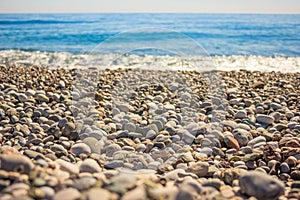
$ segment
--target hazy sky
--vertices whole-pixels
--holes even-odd
[[[95,13],[104,12],[183,12],[187,13],[191,12],[202,13],[300,13],[300,0],[0,0],[0,13],[71,13],[82,12],[87,13],[91,12]]]

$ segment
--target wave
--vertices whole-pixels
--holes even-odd
[[[0,25],[15,25],[32,24],[73,24],[90,23],[94,23],[97,21],[89,21],[67,20],[2,20],[1,22],[0,20]]]

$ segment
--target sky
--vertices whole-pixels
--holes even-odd
[[[187,13],[259,13],[300,14],[300,0],[0,0],[0,13],[107,13],[124,12],[128,13],[135,12],[149,12],[154,13],[158,12],[160,13],[164,12]]]

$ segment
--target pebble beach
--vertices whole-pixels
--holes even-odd
[[[299,58],[227,57],[214,57],[218,67],[207,70],[202,66],[200,71],[180,65],[177,57],[158,57],[152,65],[169,67],[147,68],[148,60],[154,57],[126,57],[113,67],[104,69],[78,67],[84,59],[84,55],[74,56],[62,53],[52,53],[12,51],[0,51],[0,200],[16,199],[91,200],[130,200],[163,199],[186,200],[201,199],[260,200],[291,199],[295,200],[300,198],[300,85]]]

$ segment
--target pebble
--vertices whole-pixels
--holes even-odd
[[[77,166],[71,163],[61,159],[57,159],[55,162],[59,165],[61,169],[68,172],[72,174],[78,174],[79,172],[79,170]]]
[[[177,134],[181,135],[183,141],[187,144],[193,144],[191,143],[195,140],[195,136],[190,133],[186,130],[179,130]]]
[[[34,165],[30,159],[25,156],[14,154],[5,154],[0,156],[0,164],[1,162],[0,169],[3,170],[9,171],[12,172],[17,172],[22,173],[29,174],[34,167]]]
[[[247,145],[249,141],[253,139],[253,137],[251,133],[243,129],[234,129],[233,134],[234,137],[238,142],[240,146],[245,146]]]
[[[111,144],[107,146],[106,146],[104,150],[105,154],[110,157],[113,156],[114,153],[122,149],[121,148],[118,144]]]
[[[139,186],[134,189],[127,192],[121,197],[121,200],[144,200],[148,199],[146,191],[144,187],[140,186]]]
[[[63,200],[61,199],[68,200],[75,200],[80,199],[81,195],[79,191],[77,189],[73,188],[66,188],[68,189],[64,189],[59,191],[54,195],[53,200]]]
[[[42,102],[48,102],[49,100],[49,99],[45,94],[41,94],[39,93],[35,95],[35,99]]]
[[[267,125],[272,124],[273,124],[275,120],[274,117],[266,115],[260,114],[259,113],[256,117],[256,121],[260,123],[269,124]]]
[[[93,188],[88,191],[86,197],[87,195],[87,200],[99,200],[100,197],[101,199],[102,200],[110,200],[111,195],[109,191],[106,190],[101,188]]]
[[[284,163],[281,164],[279,170],[280,168],[280,173],[285,173],[289,174],[290,172],[290,168],[288,164],[284,162]]]
[[[103,166],[107,169],[113,169],[121,167],[125,166],[124,165],[124,161],[120,160],[115,160],[108,162]]]
[[[266,138],[262,136],[259,136],[253,139],[248,142],[248,146],[252,147],[257,144],[262,142],[265,143],[266,143]]]
[[[280,181],[275,179],[269,175],[262,173],[253,171],[251,172],[246,173],[248,174],[242,175],[239,179],[239,185],[242,191],[247,194],[247,195],[256,197],[257,199],[261,199],[272,200],[277,199],[282,195],[284,194],[284,184]]]
[[[196,174],[198,177],[202,177],[207,175],[209,168],[209,164],[205,162],[200,162],[202,161],[195,163],[190,165],[186,170],[188,172]]]
[[[234,116],[234,118],[238,119],[242,119],[247,117],[247,112],[244,110],[239,110]]]
[[[73,185],[73,187],[79,190],[79,191],[83,191],[88,189],[92,187],[97,181],[95,178],[91,177],[83,177],[79,179],[76,179]]]
[[[224,141],[227,146],[227,147],[236,149],[237,150],[241,149],[240,148],[240,146],[238,142],[233,136],[227,135],[228,136],[224,136]]]
[[[254,83],[252,87],[256,89],[256,88],[263,89],[265,85],[265,83],[260,81],[258,81]]]
[[[81,164],[79,168],[81,173],[83,172],[96,173],[100,173],[102,170],[99,165],[95,160],[91,159],[87,158],[89,159],[85,159]]]
[[[89,154],[91,153],[91,149],[87,144],[83,143],[77,143],[79,144],[75,144],[71,147],[70,151],[76,155],[77,156],[79,156],[81,154]]]

